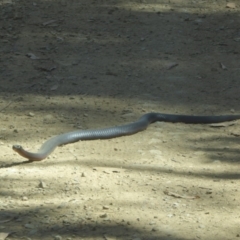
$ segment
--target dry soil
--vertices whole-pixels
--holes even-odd
[[[239,104],[240,42],[240,5],[238,1],[212,0],[135,0],[98,0],[51,0],[47,1],[1,0],[0,5],[0,149],[0,239],[6,239],[47,240],[135,240],[238,239],[240,235],[239,149],[240,123],[236,122],[218,125],[194,125],[163,123],[152,124],[147,130],[135,135],[108,140],[85,141],[60,147],[44,161],[29,163],[12,150],[12,144],[19,144],[32,151],[36,151],[46,139],[58,134],[79,129],[92,129],[118,125],[134,121],[147,112],[157,112],[198,115],[240,114]]]

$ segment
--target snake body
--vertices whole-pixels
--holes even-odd
[[[34,153],[26,151],[22,146],[18,145],[13,145],[12,149],[23,157],[31,161],[40,161],[48,157],[54,150],[58,146],[76,142],[82,140],[109,139],[127,135],[131,135],[144,130],[152,123],[159,121],[175,123],[180,122],[188,124],[202,124],[217,123],[235,120],[240,119],[240,115],[231,115],[209,116],[202,116],[180,115],[158,113],[146,113],[136,121],[128,124],[107,128],[91,130],[79,130],[62,134],[51,138],[44,143],[41,147],[38,152]]]

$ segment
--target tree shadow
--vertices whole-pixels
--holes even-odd
[[[6,134],[8,141],[17,140],[30,142],[37,138],[37,134],[31,135],[31,122],[36,123],[39,131],[47,129],[49,135],[71,128],[67,124],[84,117],[75,118],[81,112],[91,116],[83,124],[94,126],[106,126],[106,115],[110,126],[124,111],[129,110],[140,115],[145,111],[156,111],[198,114],[226,113],[232,108],[238,110],[239,102],[239,50],[238,12],[230,9],[227,13],[219,12],[210,12],[209,1],[193,5],[162,2],[153,6],[146,3],[133,4],[128,1],[101,2],[91,1],[53,1],[32,3],[21,1],[0,5],[0,51],[1,55],[0,80],[1,111],[5,122],[12,124],[7,117],[14,115],[13,121],[20,125],[18,134],[8,129]],[[42,238],[51,238],[53,232],[59,233],[64,237],[71,233],[81,238],[102,238],[104,234],[116,232],[114,236],[121,240],[139,233],[145,239],[184,239],[175,234],[165,232],[164,228],[154,232],[124,223],[116,223],[96,224],[90,220],[77,220],[73,222],[47,224],[36,229]],[[211,159],[229,163],[238,163],[238,147],[220,148],[210,146],[214,139],[223,146],[233,143],[238,144],[238,139],[233,137],[220,137],[203,140],[209,147],[200,147]],[[170,172],[163,167],[139,166],[126,166],[127,170],[173,175],[184,178],[187,174],[196,179],[204,176],[209,179],[239,179],[238,171],[229,173],[215,173],[200,171],[192,173],[176,169]],[[18,217],[15,226],[5,223],[11,232],[21,229],[21,233],[31,234],[31,230],[27,230],[22,226],[29,221],[28,214],[29,209],[19,211],[1,210]],[[56,112],[64,113],[69,119],[60,119],[57,125],[53,123],[47,125],[41,121],[43,114],[56,114]],[[105,159],[97,163],[89,159],[80,163],[89,166],[118,166],[105,163]],[[16,162],[2,165],[2,170],[27,164]],[[23,117],[32,110],[41,117],[28,120]],[[47,162],[43,163],[47,167],[53,164],[69,164],[69,161],[58,163]],[[124,103],[121,110],[115,108],[120,102]],[[203,10],[202,14],[197,13],[197,8]],[[61,98],[64,104],[59,103]],[[37,216],[34,221],[39,221]],[[14,182],[20,181],[14,178]]]

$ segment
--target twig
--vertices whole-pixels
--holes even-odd
[[[11,100],[6,106],[1,109],[0,108],[0,112],[1,112],[13,103],[12,102]]]

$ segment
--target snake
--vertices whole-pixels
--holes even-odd
[[[117,137],[131,135],[137,133],[146,129],[150,124],[158,121],[163,122],[177,123],[194,124],[203,124],[218,123],[240,119],[240,115],[229,115],[207,116],[181,115],[160,113],[153,113],[147,113],[143,115],[136,121],[128,124],[117,126],[99,129],[79,130],[74,131],[65,133],[55,136],[44,142],[40,148],[37,152],[30,152],[26,150],[20,145],[13,145],[12,149],[20,155],[30,161],[40,161],[46,158],[59,146],[68,144],[83,140],[113,139]]]

